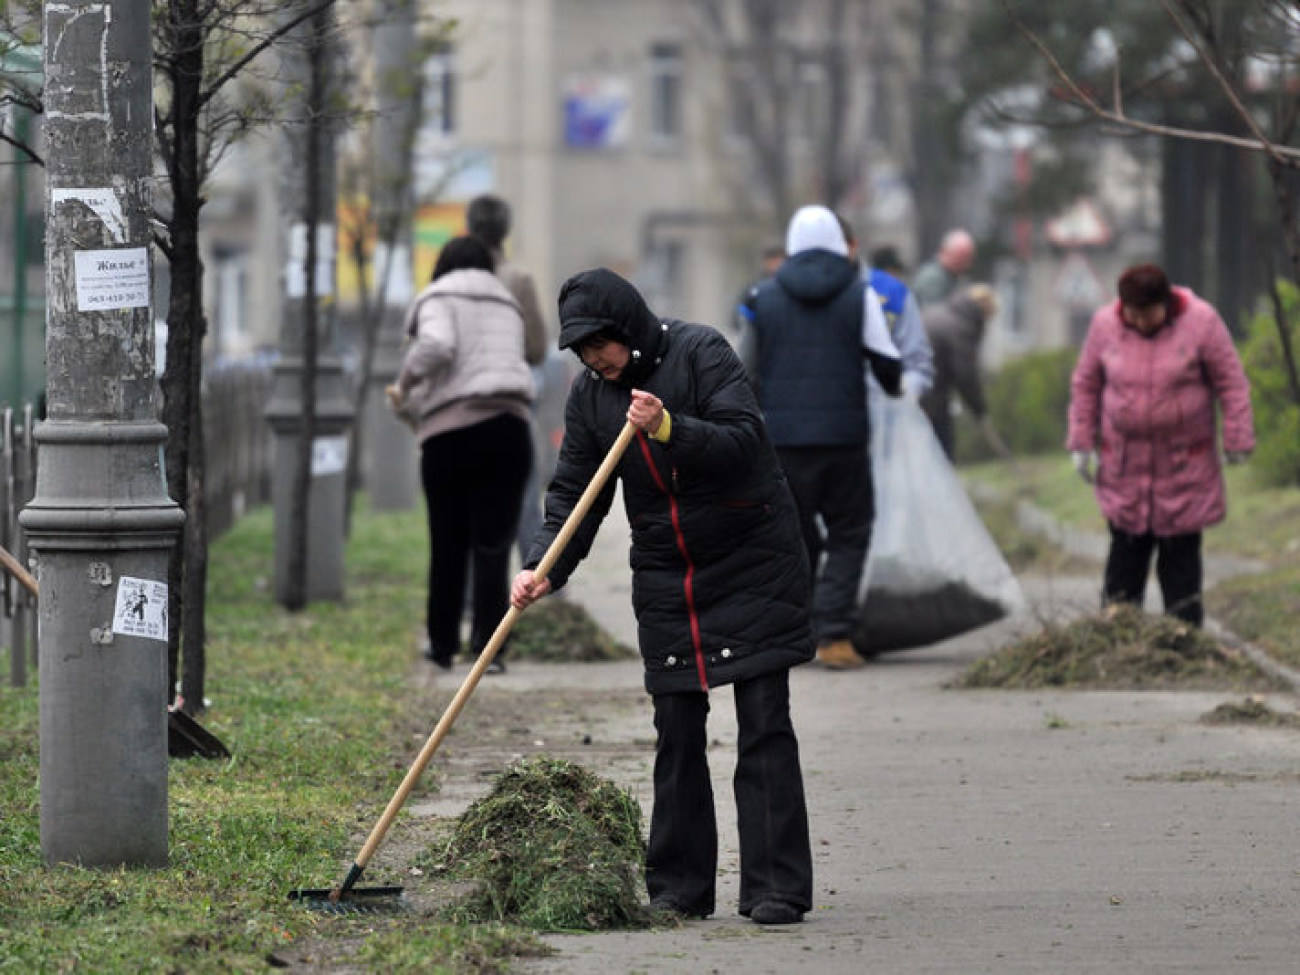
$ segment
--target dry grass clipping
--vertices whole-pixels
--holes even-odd
[[[1130,605],[1113,605],[1098,614],[1079,618],[1066,625],[1047,624],[1041,632],[1022,639],[973,664],[952,686],[964,688],[1023,688],[1070,687],[1100,689],[1208,689],[1265,690],[1284,689],[1283,683],[1260,670],[1241,652],[1223,646],[1201,630],[1169,616],[1151,616]]]
[[[541,931],[593,930],[647,926],[652,920],[640,901],[645,852],[639,804],[629,792],[575,764],[563,760],[540,758],[516,762],[503,773],[490,794],[472,805],[458,820],[438,866],[452,877],[476,882],[451,911],[455,920],[508,922]]]
[[[637,656],[635,651],[617,640],[595,622],[583,607],[569,600],[553,597],[536,602],[521,615],[510,638],[510,653],[513,658],[552,662],[587,662],[622,659]]]

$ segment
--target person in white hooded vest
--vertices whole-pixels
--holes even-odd
[[[754,384],[769,432],[797,504],[814,583],[812,612],[820,663],[836,670],[857,667],[864,662],[850,641],[857,620],[857,594],[869,546],[874,507],[870,461],[866,361],[885,392],[894,397],[901,393],[901,356],[889,333],[878,295],[862,279],[836,215],[824,206],[804,206],[793,215],[787,231],[787,258],[772,279],[756,287],[744,304],[751,327],[746,330],[741,354]]]

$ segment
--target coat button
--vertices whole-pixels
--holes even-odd
[[[724,658],[730,658],[732,655],[732,651],[730,647],[724,648],[721,652],[721,656]]]
[[[677,663],[677,658],[674,656],[668,656],[665,661],[668,667],[675,666]]]

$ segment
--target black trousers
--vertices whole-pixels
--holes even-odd
[[[821,644],[853,635],[858,614],[857,597],[870,541],[874,509],[873,479],[866,445],[851,447],[783,447],[777,451],[798,509],[801,528],[814,579],[812,617],[817,638]],[[824,543],[818,521],[819,515],[827,530]],[[824,551],[826,561],[819,567],[819,561]]]
[[[488,642],[508,608],[510,556],[533,450],[527,421],[503,414],[477,424],[428,438],[422,445],[421,474],[426,499],[430,539],[430,562],[426,620],[431,654],[436,660],[449,661],[459,648],[467,575],[473,561],[471,651],[476,656]]]
[[[738,823],[741,867],[739,912],[746,917],[757,903],[770,899],[786,901],[805,913],[812,907],[812,864],[807,815],[797,741],[790,717],[788,671],[784,670],[733,684],[738,726],[737,760],[733,780]],[[715,809],[706,751],[709,698],[703,691],[653,696],[657,741],[654,768],[654,799],[648,847],[646,882],[650,898],[666,896],[687,913],[707,916],[715,911],[718,842]]]
[[[1202,599],[1202,534],[1197,532],[1171,536],[1157,536],[1151,533],[1135,534],[1125,532],[1110,524],[1111,543],[1104,572],[1103,603],[1123,602],[1141,605],[1144,599],[1153,551],[1156,556],[1156,572],[1162,595],[1165,612],[1198,627],[1203,624],[1204,614]]]

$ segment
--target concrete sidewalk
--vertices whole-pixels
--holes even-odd
[[[864,670],[844,674],[802,666],[791,675],[796,725],[800,735],[816,862],[816,906],[803,925],[764,929],[736,915],[738,858],[730,780],[734,756],[734,711],[726,690],[714,693],[710,736],[722,851],[717,916],[673,930],[548,937],[559,954],[518,968],[534,975],[638,973],[965,973],[1296,972],[1300,962],[1300,865],[1297,861],[1296,818],[1300,805],[1300,735],[1281,729],[1203,726],[1197,719],[1234,695],[1193,692],[1005,692],[944,689],[970,662],[1047,617],[1084,611],[1095,606],[1095,578],[1025,582],[1030,604],[1026,614],[944,644],[881,658]],[[624,641],[634,642],[622,507],[615,508],[591,556],[571,581],[569,595]],[[625,694],[621,713],[608,716],[587,765],[633,790],[649,811],[650,707],[627,707]],[[640,687],[640,664],[553,666],[518,664],[502,683],[522,690],[571,681],[614,690]],[[1280,711],[1295,707],[1291,694],[1269,700]]]

